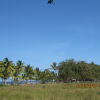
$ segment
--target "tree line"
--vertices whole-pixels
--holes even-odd
[[[78,61],[78,62],[73,59],[71,59],[64,61],[60,62],[58,66],[57,65],[58,69],[58,75],[59,79],[64,80],[62,81],[76,79],[76,81],[95,81],[100,80],[100,65],[95,64],[94,62],[88,63],[84,61]]]
[[[100,80],[100,65],[95,64],[94,62],[88,63],[84,61],[75,61],[74,59],[70,59],[63,61],[59,63],[54,62],[49,66],[51,67],[42,71],[37,67],[35,69],[34,67],[30,65],[26,65],[20,60],[15,63],[14,64],[12,60],[11,62],[8,58],[4,58],[1,62],[0,60],[0,77],[2,81],[3,84],[6,84],[7,79],[11,78],[14,84],[16,84],[18,81],[25,80],[27,84],[28,80],[36,80],[36,81],[40,80],[42,84],[43,83],[50,82],[50,81],[52,82],[56,81],[54,82],[69,82],[73,80],[74,79],[76,81],[95,81]]]
[[[44,83],[49,80],[53,80],[55,76],[55,73],[54,72],[49,70],[50,69],[46,69],[43,71],[41,71],[38,67],[34,68],[34,67],[30,65],[26,65],[20,60],[19,60],[14,64],[12,60],[11,62],[8,58],[4,58],[1,62],[0,60],[0,77],[2,81],[3,84],[6,84],[7,79],[11,78],[12,80],[15,84],[19,81],[24,80],[25,80],[27,84],[28,80],[41,80],[41,83]]]

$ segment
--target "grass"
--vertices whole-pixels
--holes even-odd
[[[62,84],[43,84],[33,85],[29,85],[13,86],[1,86],[0,89],[0,100],[100,100],[100,91],[99,82],[97,85],[97,82],[95,87],[89,87],[89,85],[85,85],[85,87],[83,83],[80,84],[76,83],[64,83]]]

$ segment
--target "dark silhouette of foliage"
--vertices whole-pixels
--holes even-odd
[[[48,0],[48,4],[52,4],[53,2],[53,0]]]

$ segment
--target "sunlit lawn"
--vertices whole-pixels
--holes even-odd
[[[90,87],[76,87],[79,85],[75,83],[70,84],[66,83],[63,84],[45,84],[29,85],[13,86],[1,86],[0,89],[0,100],[100,100],[100,88],[98,84],[98,86],[89,88]]]

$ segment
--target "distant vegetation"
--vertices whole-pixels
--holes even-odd
[[[37,67],[38,68],[34,68],[34,67],[30,65],[26,65],[21,61],[20,60],[18,61],[14,64],[12,60],[11,62],[8,58],[4,58],[1,62],[0,60],[0,77],[2,81],[3,84],[6,84],[6,80],[9,78],[11,78],[13,81],[15,85],[18,81],[23,80],[25,80],[27,84],[28,79],[29,80],[38,80],[36,81],[40,80],[42,82],[40,83],[45,83],[49,81],[54,82],[72,82],[73,80],[76,81],[96,81],[100,80],[100,65],[98,65],[92,62],[91,63],[87,63],[84,61],[78,61],[78,62],[72,59],[71,59],[64,61],[61,62],[57,64],[56,62],[55,62],[50,65],[51,67],[42,71]]]

